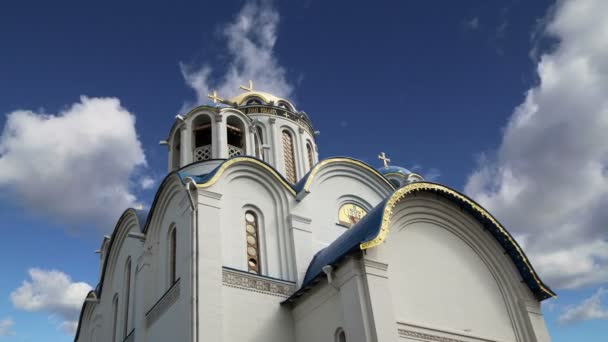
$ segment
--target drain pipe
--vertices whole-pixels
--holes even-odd
[[[192,245],[194,257],[192,264],[192,289],[193,295],[196,294],[196,298],[193,298],[192,313],[193,319],[194,321],[192,325],[194,341],[199,342],[199,328],[198,305],[199,305],[198,298],[198,285],[199,281],[198,266],[199,253],[198,232],[197,226],[198,220],[198,208],[192,194],[192,189],[196,192],[196,181],[189,177],[184,180],[186,182],[185,187],[193,213],[192,224],[192,234],[193,238]]]
[[[322,267],[322,271],[326,274],[328,283],[330,285],[335,289],[338,291],[340,291],[339,287],[337,287],[334,283],[333,273],[334,269],[333,266],[329,265],[326,265]]]

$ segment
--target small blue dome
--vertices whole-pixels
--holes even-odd
[[[383,175],[386,175],[392,173],[397,173],[405,175],[411,174],[412,172],[405,168],[397,166],[391,165],[390,166],[382,167],[377,170]]]

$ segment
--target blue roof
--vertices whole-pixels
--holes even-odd
[[[283,303],[290,303],[317,284],[317,278],[324,275],[322,268],[327,265],[335,265],[347,255],[361,249],[361,244],[372,240],[380,233],[386,203],[393,196],[389,196],[374,208],[355,225],[344,233],[328,246],[317,253],[313,258],[307,270],[301,287]],[[522,259],[522,255],[518,253],[518,246],[507,231],[502,232],[499,227],[488,218],[482,215],[472,207],[472,201],[468,202],[459,197],[446,192],[429,189],[423,191],[430,191],[458,203],[462,209],[477,219],[494,237],[505,250],[518,270],[524,281],[539,301],[549,298],[556,295],[541,281],[537,282],[534,276],[535,272],[533,268]],[[549,291],[542,291],[541,286],[545,287]]]
[[[318,252],[314,257],[309,266],[302,285],[302,288],[308,287],[316,277],[323,273],[322,268],[326,265],[331,265],[336,263],[343,257],[352,251],[361,249],[359,244],[372,240],[378,235],[381,224],[384,208],[387,200],[384,200],[369,213],[365,216],[355,225],[345,232],[327,247]]]
[[[378,173],[379,172],[383,175],[384,175],[391,173],[399,173],[405,175],[412,173],[412,172],[405,168],[399,166],[391,165],[390,166],[386,166],[378,169]]]

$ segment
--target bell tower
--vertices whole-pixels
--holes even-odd
[[[295,183],[307,173],[318,161],[318,152],[315,140],[316,135],[311,121],[305,112],[297,110],[290,101],[265,92],[254,90],[252,81],[246,86],[241,86],[242,93],[229,99],[222,99],[215,90],[207,96],[213,101],[211,105],[204,105],[194,108],[186,114],[177,116],[167,140],[160,143],[168,145],[168,168],[169,172],[191,165],[210,164],[217,164],[223,160],[240,156],[250,156],[255,157],[271,165],[291,183]]]

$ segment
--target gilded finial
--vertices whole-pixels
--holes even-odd
[[[240,88],[240,89],[251,92],[253,91],[253,84],[252,80],[249,80],[249,87],[246,87],[241,85]]]
[[[388,165],[391,160],[386,156],[384,152],[380,152],[382,153],[379,155],[378,154],[378,158],[383,161],[384,165],[384,167],[388,167]]]
[[[213,94],[208,94],[208,98],[213,99],[214,104],[215,103],[219,102],[223,102],[223,99],[219,98],[216,90],[213,90]]]

